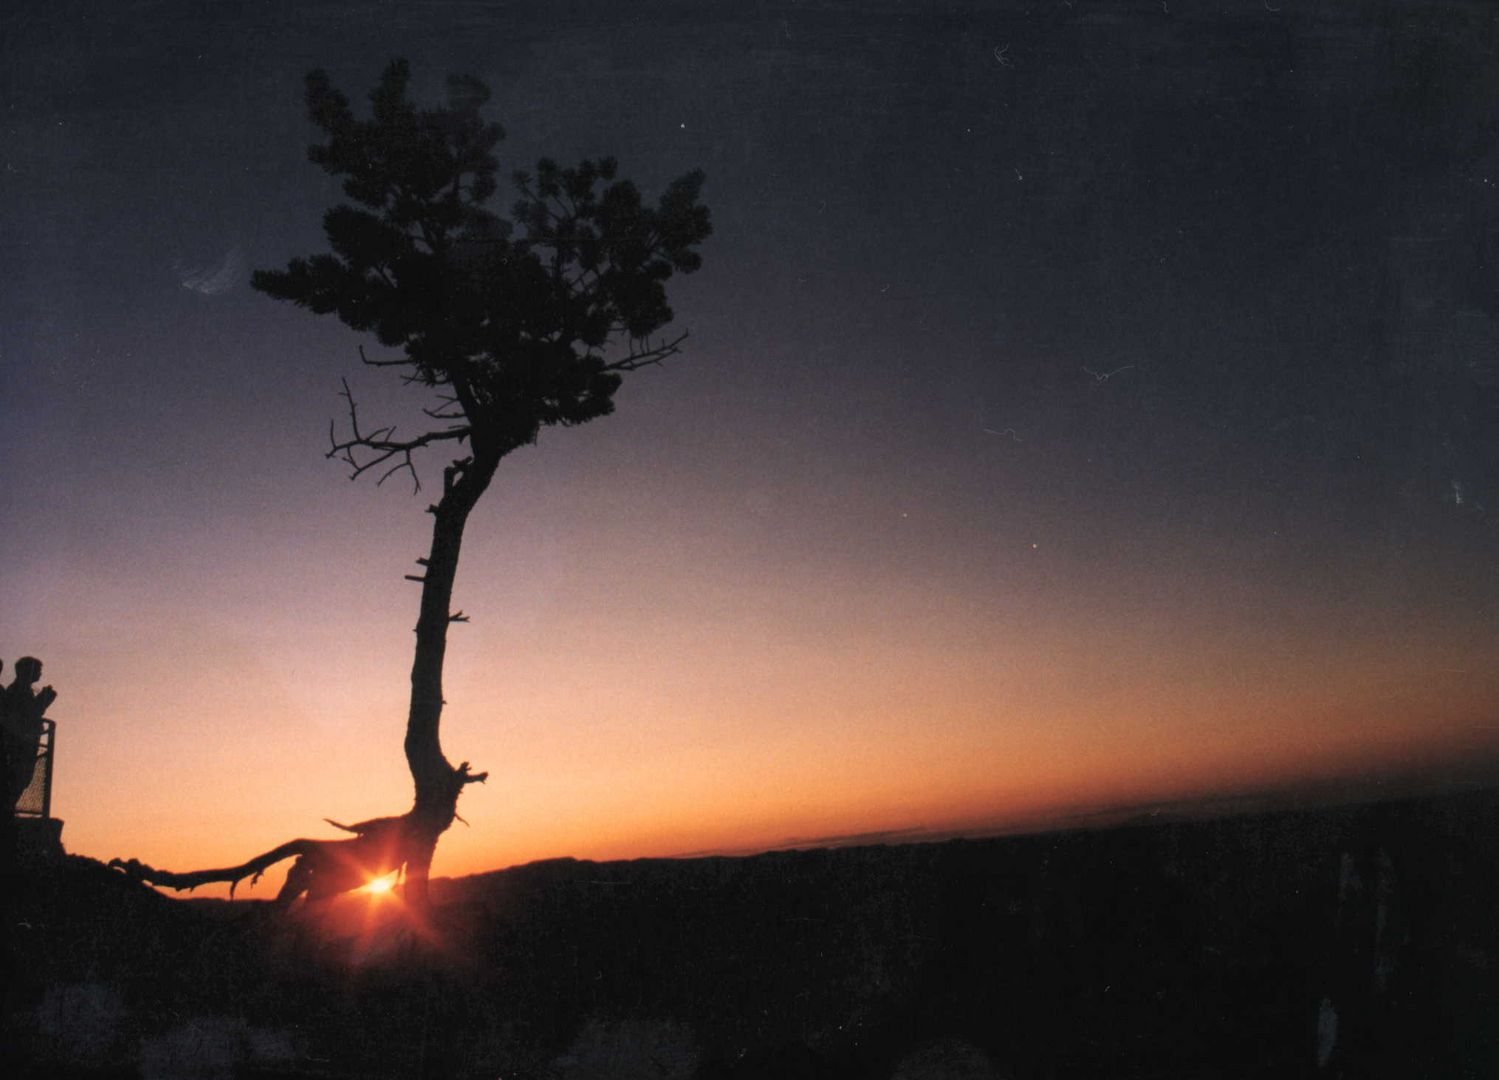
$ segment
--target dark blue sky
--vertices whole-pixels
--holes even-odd
[[[1480,7],[1403,5],[1269,11],[1265,5],[1058,4],[1054,5],[758,5],[316,5],[239,15],[181,4],[23,5],[6,35],[7,233],[16,256],[3,302],[13,394],[46,393],[18,413],[67,424],[96,392],[108,397],[119,427],[137,427],[134,409],[193,389],[150,335],[180,332],[200,314],[253,349],[259,323],[283,324],[232,272],[311,248],[332,186],[300,162],[307,132],[298,101],[300,74],[318,64],[357,94],[388,55],[406,54],[431,85],[450,69],[474,70],[493,83],[513,165],[610,149],[648,183],[697,164],[709,171],[718,230],[711,270],[687,290],[694,329],[757,359],[693,365],[762,432],[787,414],[829,416],[906,459],[933,459],[958,416],[1088,457],[1133,499],[1161,486],[1178,499],[1230,487],[1292,501],[1341,495],[1378,516],[1493,501],[1493,271],[1479,271],[1495,219],[1493,24]],[[224,347],[194,359],[209,383],[242,382],[246,367]],[[180,282],[226,264],[226,300],[210,306]],[[275,373],[312,389],[328,376],[287,355]],[[76,336],[89,356],[60,360],[61,339]],[[1086,375],[1133,365],[1105,386]],[[276,409],[263,392],[234,406]]]

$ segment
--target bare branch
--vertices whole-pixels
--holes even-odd
[[[412,364],[411,359],[372,360],[367,357],[362,344],[357,347],[362,363],[371,367],[387,367],[408,366]]]
[[[393,461],[377,480],[377,486],[400,471],[410,471],[416,493],[422,489],[411,455],[414,450],[442,441],[460,441],[468,437],[471,428],[465,424],[425,433],[410,439],[401,440],[394,438],[396,427],[391,425],[368,432],[361,431],[355,401],[345,378],[340,395],[348,402],[350,437],[341,441],[337,438],[335,425],[330,421],[330,447],[326,457],[341,460],[350,467],[350,479],[356,479],[364,473]]]
[[[411,469],[415,486],[414,493],[420,490],[420,484],[408,455],[408,459],[391,467],[378,478],[376,482],[376,486],[380,486],[391,476],[404,469]]]
[[[483,783],[487,781],[488,772],[474,774],[470,772],[470,763],[464,760],[455,771],[456,779],[460,781],[460,786],[472,783]]]
[[[462,405],[457,396],[452,394],[440,394],[438,397],[439,405],[430,408],[424,407],[422,411],[426,415],[434,419],[447,420],[467,420],[469,416],[462,410]]]
[[[390,816],[381,818],[371,819],[351,825],[346,825],[325,817],[323,820],[338,829],[357,835],[363,835],[377,831],[399,827],[400,816]]]
[[[630,351],[626,356],[605,365],[604,371],[633,371],[646,366],[657,364],[668,357],[680,352],[682,343],[687,339],[688,333],[684,332],[674,339],[653,344],[647,339],[639,339],[631,342]]]

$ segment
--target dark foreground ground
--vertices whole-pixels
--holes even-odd
[[[362,936],[359,927],[394,917],[399,905],[364,901],[285,922],[255,903],[178,903],[133,886],[98,864],[77,858],[23,883],[12,942],[19,959],[5,1030],[6,1075],[196,1077],[774,1078],[1325,1077],[1494,1077],[1499,1064],[1499,793],[1487,792],[1361,806],[929,844],[607,864],[557,860],[447,883],[440,896],[440,947],[424,945],[389,922]]]

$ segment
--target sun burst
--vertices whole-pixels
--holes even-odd
[[[373,879],[359,890],[373,896],[382,896],[390,893],[395,884],[396,873],[393,872],[384,876]]]

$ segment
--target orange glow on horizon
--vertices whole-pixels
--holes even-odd
[[[447,754],[491,775],[465,791],[456,823],[438,844],[433,876],[459,876],[552,857],[611,859],[775,848],[867,833],[1022,826],[1077,810],[1427,761],[1492,745],[1499,709],[1495,630],[1462,612],[1459,581],[1432,584],[1422,605],[1372,588],[1365,600],[1291,603],[1274,590],[1224,592],[1182,560],[1166,575],[1126,574],[1025,549],[1024,565],[936,546],[877,552],[873,569],[833,551],[775,548],[708,526],[665,543],[619,491],[568,492],[568,504],[599,515],[568,527],[591,538],[588,548],[551,547],[523,529],[558,508],[525,505],[525,468],[516,470],[505,530],[476,519],[458,586],[465,602],[495,615],[455,628],[448,647],[442,741]],[[423,522],[412,517],[365,550],[365,532],[338,530],[351,546],[346,573],[307,556],[291,572],[261,553],[180,565],[181,593],[157,595],[128,572],[63,580],[41,609],[61,628],[52,638],[23,624],[16,631],[60,692],[54,806],[68,851],[179,870],[233,865],[295,837],[339,838],[322,820],[359,821],[405,811],[412,793],[401,745],[409,685],[412,594],[369,584],[394,547],[421,548]],[[170,658],[171,696],[161,695],[162,657]]]

